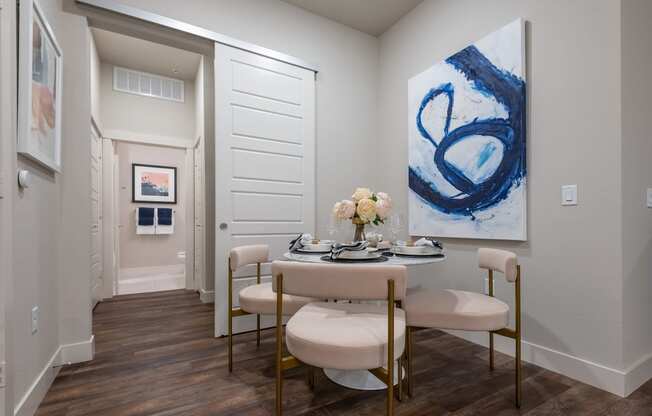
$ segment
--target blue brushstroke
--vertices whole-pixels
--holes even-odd
[[[486,143],[481,150],[477,160],[476,169],[480,169],[489,159],[493,154],[496,149],[496,146],[492,143]]]
[[[452,83],[446,83],[438,88],[430,90],[423,99],[418,112],[419,116],[417,118],[417,127],[422,136],[432,143],[437,148],[437,144],[423,125],[420,116],[429,102],[430,102],[440,95],[445,94],[448,99],[447,114],[444,129],[444,135],[448,135],[454,102],[453,94],[454,96],[454,89]]]
[[[452,113],[454,89],[451,83],[446,83],[429,91],[422,100],[416,119],[417,127],[421,135],[435,147],[434,166],[445,179],[461,193],[451,198],[439,192],[435,185],[426,179],[415,168],[409,167],[409,187],[427,203],[434,208],[444,213],[470,217],[475,220],[474,213],[491,207],[506,199],[511,191],[519,185],[526,174],[525,158],[525,82],[518,77],[495,66],[474,46],[470,46],[445,60],[463,74],[477,91],[486,96],[494,99],[507,109],[508,118],[476,119],[449,132]],[[455,144],[477,135],[494,137],[504,144],[503,158],[494,173],[483,181],[476,184],[468,178],[456,167],[445,160],[446,152]],[[441,140],[437,144],[421,123],[423,111],[432,100],[443,93],[448,97],[448,104],[444,134]],[[481,154],[477,165],[482,166],[494,151],[485,155]]]

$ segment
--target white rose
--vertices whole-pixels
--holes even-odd
[[[391,206],[392,201],[390,196],[387,193],[383,192],[378,192],[376,195],[376,196],[378,200],[383,200],[385,201]]]
[[[339,219],[350,219],[354,216],[355,212],[355,205],[352,201],[344,200],[336,203],[333,209],[334,216]]]
[[[358,202],[359,202],[364,199],[369,199],[372,197],[372,193],[370,189],[368,188],[357,188],[353,195],[352,196],[353,201]]]
[[[376,212],[378,216],[381,220],[385,220],[391,210],[391,205],[387,200],[383,199],[378,199],[378,201],[376,201]]]
[[[336,202],[333,207],[332,212],[333,216],[334,216],[337,218],[339,218],[339,212],[341,208],[341,202]]]
[[[376,220],[376,206],[375,202],[367,198],[368,199],[363,199],[358,202],[357,209],[357,213],[361,220],[366,222],[370,222]]]

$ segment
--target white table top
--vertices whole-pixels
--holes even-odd
[[[380,263],[374,263],[360,262],[360,264],[387,264],[411,266],[418,265],[422,265],[441,262],[445,260],[447,256],[439,257],[417,257],[399,256],[396,255],[388,257],[388,261]],[[292,253],[288,252],[284,254],[285,258],[292,261],[320,263],[331,263],[320,259],[326,254],[312,254]]]

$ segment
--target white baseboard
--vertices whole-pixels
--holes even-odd
[[[204,289],[200,289],[200,298],[201,302],[206,303],[214,303],[215,299],[215,295],[214,291],[209,291]]]
[[[60,362],[61,348],[60,346],[51,357],[47,363],[22,397],[15,406],[14,411],[14,416],[33,416],[36,412],[40,404],[54,380],[59,372],[60,368],[55,366]]]
[[[31,416],[35,414],[39,406],[60,370],[62,365],[72,364],[92,360],[94,353],[94,334],[89,340],[77,343],[61,345],[51,357],[20,400],[15,407],[14,412],[14,416]]]
[[[643,384],[652,378],[652,352],[637,361],[626,370],[625,387],[625,394],[628,395],[635,391]]]
[[[64,365],[83,362],[92,360],[94,356],[94,335],[91,335],[89,340],[71,344],[61,345],[61,359],[60,363]]]
[[[625,398],[652,377],[652,354],[644,357],[626,370],[619,370],[597,363],[526,341],[522,341],[522,357],[525,361],[620,396]],[[444,331],[453,335],[486,347],[488,346],[488,336],[486,332]],[[494,337],[496,350],[514,357],[514,340],[499,336]]]

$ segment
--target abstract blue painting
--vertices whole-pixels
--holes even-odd
[[[514,240],[526,240],[526,98],[524,22],[520,19],[494,32],[409,80],[408,85],[409,167],[409,235]]]

